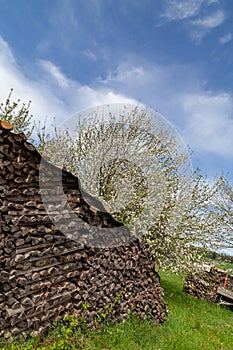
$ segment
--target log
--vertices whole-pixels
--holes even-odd
[[[0,128],[5,129],[3,130],[8,130],[9,131],[13,129],[13,125],[5,121],[1,120],[0,121]]]

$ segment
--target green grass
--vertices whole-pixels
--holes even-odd
[[[230,272],[231,273],[233,273],[233,264],[229,262],[230,263],[226,263],[226,262],[222,264],[221,267],[226,270]]]
[[[229,262],[214,260],[212,260],[211,258],[210,263],[213,263],[218,267],[229,272],[229,273],[233,273],[233,263]]]
[[[64,323],[60,323],[46,338],[39,341],[36,339],[30,339],[22,342],[0,345],[0,349],[9,350],[23,349],[52,350],[80,349],[85,350],[91,349],[146,350],[206,350],[233,350],[233,312],[218,305],[195,299],[182,292],[183,281],[182,277],[173,274],[167,275],[161,272],[161,283],[165,291],[165,300],[168,306],[169,314],[166,321],[161,325],[154,327],[151,321],[138,322],[135,317],[131,317],[127,322],[114,325],[103,326],[98,330],[93,331],[85,329],[80,329],[75,319],[71,319],[69,326],[65,326]]]

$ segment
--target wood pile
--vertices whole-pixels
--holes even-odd
[[[187,275],[183,288],[183,291],[191,295],[196,298],[207,300],[215,303],[218,299],[218,291],[217,293],[219,287],[224,287],[226,290],[233,291],[233,275],[227,274],[225,271],[214,266],[212,266],[208,269],[202,270],[199,269]]]
[[[91,326],[99,314],[106,314],[107,307],[111,312],[110,317],[117,321],[126,319],[133,309],[143,320],[149,312],[156,324],[163,322],[167,314],[166,306],[163,300],[163,293],[155,267],[155,263],[147,247],[125,227],[111,217],[100,202],[80,189],[78,178],[67,172],[52,165],[41,157],[33,145],[27,142],[25,135],[12,133],[9,124],[0,121],[0,338],[11,338],[28,334],[41,335],[50,329],[52,321],[65,312],[74,313],[79,317],[83,315],[85,305],[85,318]]]

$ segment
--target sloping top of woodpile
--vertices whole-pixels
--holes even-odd
[[[214,266],[211,267],[211,268],[200,270],[195,271],[187,275],[183,288],[183,291],[193,296],[194,297],[206,300],[213,302],[216,302],[218,298],[218,288],[223,286],[226,290],[233,291],[233,275],[228,274],[227,272]]]
[[[32,331],[36,334],[41,334],[49,330],[52,321],[66,311],[82,316],[84,303],[87,309],[85,315],[87,322],[92,325],[98,313],[106,313],[106,306],[111,307],[111,317],[115,320],[124,320],[133,309],[141,318],[145,318],[147,313],[151,314],[156,325],[163,321],[167,313],[163,298],[163,293],[155,267],[155,263],[149,251],[128,229],[112,218],[100,203],[86,193],[80,190],[78,178],[67,172],[58,168],[43,160],[33,145],[27,142],[24,134],[13,134],[10,126],[0,121],[0,287],[0,337],[8,338],[26,334]],[[56,182],[56,176],[61,176],[62,182]]]

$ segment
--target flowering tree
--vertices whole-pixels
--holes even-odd
[[[84,190],[97,197],[107,206],[114,217],[130,227],[142,240],[148,244],[160,268],[180,271],[193,268],[193,264],[203,259],[207,250],[218,245],[222,237],[220,233],[224,224],[225,210],[218,210],[214,199],[223,185],[223,179],[217,179],[210,184],[198,171],[191,171],[189,155],[180,145],[175,134],[162,122],[156,122],[146,109],[139,110],[136,106],[130,113],[125,112],[118,116],[110,115],[100,117],[95,115],[87,119],[77,118],[75,130],[54,128],[52,134],[46,136],[45,127],[37,128],[38,138],[40,142],[38,146],[39,151],[54,164],[65,168],[79,177]],[[29,128],[27,122],[24,127]]]
[[[224,224],[222,226],[221,235],[221,239],[219,243],[220,247],[224,248],[233,249],[233,189],[232,184],[228,183],[230,182],[225,181],[224,186],[222,186],[222,190],[218,194],[216,197],[215,201],[221,216],[223,216],[224,220]]]
[[[127,115],[127,111],[119,116],[110,115],[101,117],[93,116],[85,120],[78,117],[76,131],[65,130],[62,134],[57,128],[54,136],[41,145],[41,151],[53,162],[79,176],[83,188],[98,198],[109,207],[111,214],[128,226],[149,245],[159,267],[179,271],[193,268],[193,264],[203,259],[207,250],[219,244],[221,228],[224,221],[224,213],[216,210],[213,199],[223,184],[223,179],[217,179],[211,184],[197,171],[193,172],[190,167],[189,155],[179,144],[174,133],[163,123],[156,123],[152,116],[148,116],[147,109],[139,111],[137,107]]]

